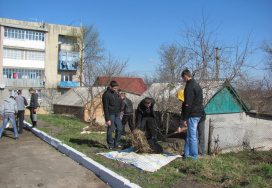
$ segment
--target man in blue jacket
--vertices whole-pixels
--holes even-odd
[[[117,95],[118,84],[116,81],[112,81],[111,80],[110,85],[104,93],[102,97],[102,100],[105,118],[106,124],[108,125],[107,130],[107,142],[109,149],[118,148],[123,148],[120,144],[120,139],[122,131],[122,125],[120,117],[121,113],[122,102],[121,98]],[[113,140],[112,134],[115,130],[115,126],[116,124],[115,139]]]
[[[182,78],[186,84],[184,92],[184,104],[185,102],[184,112],[182,117],[183,123],[184,126],[188,126],[187,135],[185,143],[184,152],[185,157],[190,157],[194,159],[198,159],[198,155],[197,134],[197,126],[200,120],[203,115],[203,94],[202,89],[199,84],[195,81],[191,74],[189,70],[185,69],[182,73]],[[179,132],[181,132],[181,128],[178,128]]]
[[[17,128],[15,120],[15,113],[16,115],[18,111],[16,101],[15,101],[13,96],[11,96],[11,97],[5,100],[4,101],[1,110],[2,115],[1,119],[3,119],[3,124],[0,130],[0,139],[2,136],[2,134],[8,122],[9,121],[10,121],[13,127],[15,139],[17,140],[18,139],[18,135]]]

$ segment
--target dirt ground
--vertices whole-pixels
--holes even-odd
[[[1,187],[10,188],[18,187],[19,188],[41,187],[50,188],[65,188],[69,187],[82,188],[101,188],[110,187],[92,172],[74,161],[65,155],[59,152],[53,147],[49,145],[36,136],[30,131],[24,129],[23,134],[19,134],[19,139],[14,141],[14,136],[12,128],[7,128],[4,132],[0,141],[0,183]],[[4,122],[0,119],[0,128]]]
[[[57,188],[67,187],[84,188],[98,188],[111,187],[104,182],[92,172],[74,161],[65,155],[59,152],[53,147],[49,145],[36,136],[29,130],[24,129],[23,134],[19,134],[19,140],[14,140],[14,137],[12,128],[7,128],[4,132],[0,141],[0,187],[11,188],[17,187],[22,188],[36,187]],[[206,188],[211,187],[204,184],[198,183],[195,181],[194,177],[188,176],[181,179],[173,188],[183,187],[184,188]],[[180,154],[176,148],[180,148],[184,143],[184,139],[178,139],[182,141],[177,141],[177,138],[168,138],[170,152]],[[134,168],[133,166],[118,162],[118,167],[123,168]],[[38,127],[42,127],[49,124],[46,122],[38,121]],[[4,122],[0,119],[0,128]],[[29,116],[26,114],[26,120],[29,120]],[[126,128],[126,132],[130,132],[127,126]],[[182,135],[177,137],[183,137]],[[110,160],[109,158],[104,160]]]

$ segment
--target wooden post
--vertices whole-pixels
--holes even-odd
[[[167,112],[166,123],[166,136],[168,134],[169,126],[169,112]]]
[[[219,48],[218,47],[214,48],[216,49],[216,74],[215,79],[218,80],[219,78]]]
[[[214,126],[213,128],[211,117],[209,120],[209,128],[208,143],[208,155],[211,155],[212,153],[212,140],[213,132]]]

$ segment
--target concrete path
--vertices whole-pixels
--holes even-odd
[[[92,172],[60,152],[37,137],[30,131],[24,130],[23,134],[19,134],[19,139],[14,141],[14,136],[12,128],[7,128],[4,132],[0,141],[0,187],[5,188],[13,188],[17,187],[22,188],[36,187],[57,188],[71,187],[76,188],[98,188],[111,187],[104,182]],[[4,122],[0,119],[0,128]]]

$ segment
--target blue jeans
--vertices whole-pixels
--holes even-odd
[[[116,114],[114,114],[109,116],[111,122],[111,126],[108,126],[107,129],[107,143],[110,148],[116,147],[120,145],[120,141],[121,135],[123,129],[122,124],[120,117],[120,113]],[[113,141],[112,133],[113,133],[115,129],[115,125],[116,125],[115,138]]]
[[[187,134],[185,143],[184,152],[185,157],[190,157],[194,159],[198,159],[198,153],[197,136],[197,126],[200,119],[200,117],[189,117],[187,121],[188,128],[187,130]]]
[[[15,117],[14,114],[6,114],[4,115],[3,124],[0,131],[0,137],[2,137],[2,134],[9,120],[10,122],[11,123],[13,127],[15,139],[16,138],[18,137],[17,125],[16,127]]]

